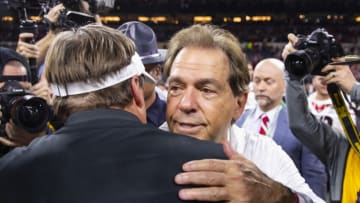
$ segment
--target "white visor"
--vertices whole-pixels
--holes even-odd
[[[75,95],[92,92],[109,87],[122,82],[136,75],[137,76],[143,75],[152,82],[156,84],[156,80],[149,74],[145,70],[145,68],[138,54],[136,52],[132,57],[130,64],[116,72],[105,76],[100,80],[102,82],[93,81],[89,80],[85,81],[71,83],[64,85],[50,84],[54,95],[57,96],[64,97],[70,95]]]

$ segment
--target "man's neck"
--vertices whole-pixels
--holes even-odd
[[[152,94],[147,98],[146,97],[145,104],[147,110],[155,101],[156,99],[156,91],[154,90]]]
[[[318,100],[326,100],[330,98],[331,97],[327,94],[319,94],[317,91],[315,94],[315,98]]]
[[[278,101],[280,102],[273,103],[272,105],[264,107],[259,106],[260,110],[266,113],[267,112],[272,110],[281,105],[282,101]]]

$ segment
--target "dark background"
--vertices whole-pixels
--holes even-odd
[[[314,0],[116,0],[114,8],[105,12],[101,12],[101,16],[120,16],[121,22],[108,22],[104,24],[115,28],[125,22],[138,19],[138,16],[145,16],[149,17],[158,16],[164,16],[168,18],[167,22],[155,22],[149,21],[145,23],[151,26],[157,35],[160,46],[166,48],[166,43],[175,32],[194,23],[193,17],[199,15],[212,17],[211,23],[216,24],[229,30],[239,38],[245,51],[255,64],[261,58],[271,56],[279,57],[284,44],[287,42],[287,34],[291,32],[297,34],[308,34],[315,29],[321,27],[326,29],[329,33],[333,34],[337,41],[341,42],[344,47],[347,54],[359,54],[359,40],[360,22],[356,22],[355,18],[360,15],[360,0],[328,0],[324,1]],[[5,46],[14,47],[17,41],[19,21],[18,16],[18,11],[9,6],[9,2],[16,2],[16,0],[0,0],[0,46]],[[38,15],[42,11],[39,3],[47,1],[27,0],[27,6],[28,15]],[[246,16],[265,16],[271,16],[271,21],[267,22],[244,21]],[[242,17],[242,23],[235,23],[230,21],[224,22],[224,18],[232,19],[234,17]],[[46,28],[40,24],[39,28],[38,39],[46,33]],[[15,21],[7,22],[1,20],[3,16],[13,16]],[[299,17],[301,14],[303,18]]]

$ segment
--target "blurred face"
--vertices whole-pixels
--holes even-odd
[[[324,98],[329,98],[329,97],[326,84],[325,82],[325,78],[324,76],[320,76],[316,75],[317,76],[313,76],[312,82],[313,86],[319,97]]]
[[[155,88],[155,84],[147,81],[145,81],[144,86],[144,99],[146,100],[150,98],[153,93],[154,95]],[[144,65],[147,72],[155,79],[154,74],[151,73],[151,71],[154,65],[152,64],[146,64]]]
[[[27,74],[26,68],[24,67],[22,63],[21,63],[17,61],[14,60],[10,61],[4,66],[3,71],[3,76],[26,76]],[[19,82],[23,89],[28,89],[31,87],[31,83],[29,82],[21,81],[23,82]],[[4,86],[5,82],[0,82],[0,88]]]
[[[221,50],[215,49],[191,47],[187,47],[182,49],[176,57],[172,65],[168,80],[167,121],[170,131],[187,135],[200,139],[207,140],[212,140],[216,142],[221,142],[223,138],[227,135],[227,131],[233,121],[237,119],[241,114],[247,97],[243,95],[238,97],[234,96],[228,83],[229,71],[229,64],[227,56]]]
[[[155,92],[155,88],[156,84],[153,83],[148,81],[145,81],[144,86],[144,98],[146,103],[147,108],[155,101],[156,97]],[[156,81],[160,80],[161,76],[161,68],[160,64],[145,64],[144,67],[145,65],[146,72],[148,72]]]
[[[280,104],[285,91],[285,83],[283,71],[270,62],[265,62],[260,64],[256,67],[254,71],[253,88],[255,94],[255,98],[261,110],[265,112],[270,110],[274,108]]]

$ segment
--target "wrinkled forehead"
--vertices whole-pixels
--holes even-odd
[[[2,75],[6,76],[9,75],[18,76],[27,75],[27,71],[25,67],[21,62],[14,60],[9,60],[4,66],[2,71]]]
[[[258,65],[254,71],[254,78],[260,77],[263,78],[282,79],[285,79],[285,74],[283,70],[277,66],[272,63],[263,63],[259,65]]]
[[[222,76],[225,74],[226,80],[230,71],[229,65],[229,61],[225,53],[218,49],[212,48],[190,47],[185,47],[177,54],[171,66],[170,75],[177,73],[182,70],[186,73],[196,74],[197,77],[208,75],[214,75],[211,77],[218,76]]]

